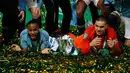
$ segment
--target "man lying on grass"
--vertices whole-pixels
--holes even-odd
[[[121,51],[119,43],[117,39],[116,33],[115,33],[114,29],[107,25],[107,21],[103,16],[99,16],[96,21],[94,25],[90,26],[87,28],[86,29],[83,35],[80,36],[74,40],[74,43],[77,48],[81,49],[82,54],[89,54],[91,52],[96,52],[100,53],[104,56],[109,55],[109,52],[113,54],[119,54]]]
[[[20,39],[21,43],[20,41],[20,47],[17,45],[15,44],[11,45],[16,47],[11,49],[14,51],[35,51],[33,52],[39,51],[43,54],[49,54],[49,50],[53,50],[56,51],[58,47],[58,45],[57,41],[53,39],[50,37],[49,38],[49,34],[44,30],[40,28],[39,29],[39,24],[40,24],[37,20],[33,19],[34,20],[29,21],[27,25],[27,29],[23,30],[20,35]],[[52,43],[54,44],[51,44]]]

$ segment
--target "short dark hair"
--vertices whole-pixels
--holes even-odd
[[[30,20],[27,24],[27,26],[31,24],[38,24],[39,27],[41,27],[41,22],[37,19],[34,19]]]
[[[95,20],[98,21],[105,21],[105,23],[107,23],[107,19],[102,15],[98,16],[99,17]]]

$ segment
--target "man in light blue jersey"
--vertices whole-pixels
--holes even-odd
[[[49,54],[49,50],[51,50],[56,51],[58,47],[58,44],[56,44],[58,42],[54,41],[53,40],[53,39],[49,37],[49,34],[44,30],[39,28],[39,23],[36,19],[32,19],[34,20],[29,21],[27,25],[28,26],[27,29],[23,30],[20,35],[20,39],[21,43],[20,42],[20,47],[15,48],[12,50],[15,51],[26,51],[41,52],[43,54]],[[15,47],[19,45],[13,44],[14,47]],[[54,44],[52,44],[53,42]]]

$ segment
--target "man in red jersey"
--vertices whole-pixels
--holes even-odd
[[[81,50],[82,54],[87,54],[93,51],[97,50],[99,53],[99,50],[104,49],[108,51],[113,54],[119,54],[121,51],[119,43],[117,39],[116,33],[115,33],[114,29],[107,25],[107,21],[103,16],[99,16],[96,21],[94,25],[90,26],[85,30],[84,34],[83,34],[77,38],[73,40],[75,41],[74,42],[75,46]]]

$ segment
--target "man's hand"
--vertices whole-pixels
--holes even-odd
[[[41,52],[43,54],[49,54],[49,50],[52,50],[49,48],[44,48],[46,49],[42,49]]]
[[[107,44],[109,48],[110,46],[110,48],[114,47],[115,43],[115,41],[110,38],[110,40],[107,40]]]
[[[40,17],[40,8],[36,8],[38,7],[34,8],[31,8],[29,9],[32,14],[32,18],[36,19]]]
[[[20,11],[20,12],[18,16],[19,17],[21,17],[19,21],[20,22],[22,23],[24,20],[25,16],[25,12],[24,11]]]
[[[21,50],[20,46],[16,44],[12,44],[12,46],[11,50],[14,51],[21,51]]]
[[[90,44],[91,47],[93,47],[97,46],[101,44],[101,38],[97,36],[97,37],[92,40]]]

